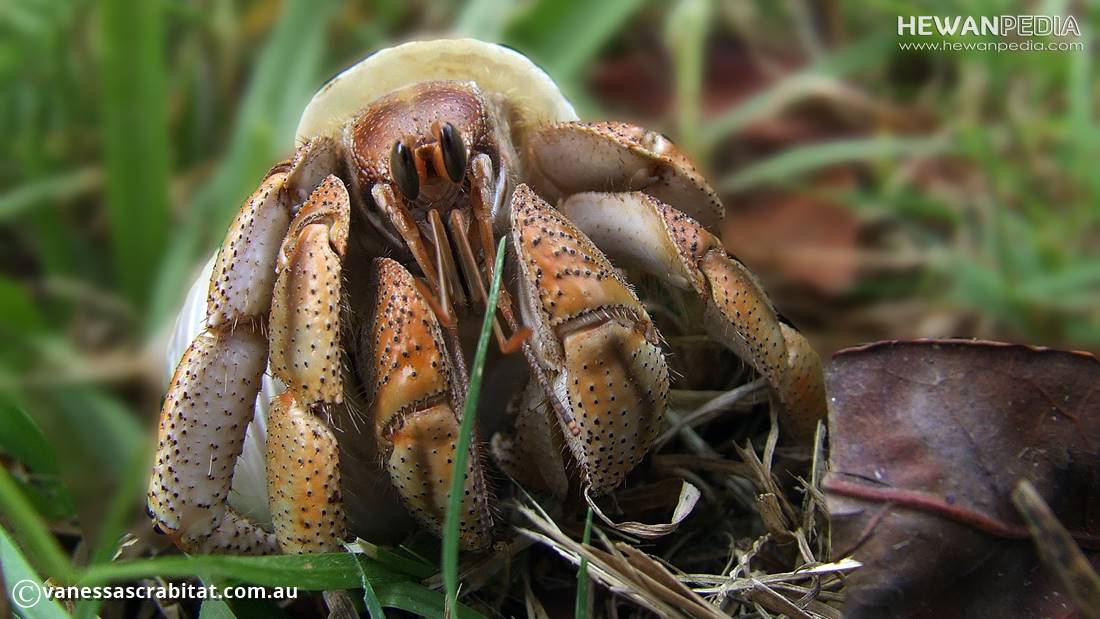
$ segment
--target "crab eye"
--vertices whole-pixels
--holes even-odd
[[[440,130],[440,140],[447,174],[451,181],[458,183],[463,179],[467,160],[466,150],[458,131],[451,123],[445,123]]]
[[[402,194],[409,200],[414,200],[419,196],[420,182],[412,151],[400,141],[396,141],[390,155],[390,171]]]

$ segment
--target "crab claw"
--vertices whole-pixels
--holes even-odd
[[[528,154],[532,170],[531,184],[538,194],[553,202],[576,193],[592,191],[614,192],[643,191],[685,212],[712,231],[724,214],[724,209],[716,193],[687,157],[666,137],[660,133],[621,122],[566,122],[545,126],[531,137]]]
[[[584,478],[585,488],[591,496],[598,496],[616,488],[645,455],[657,435],[666,405],[669,385],[668,370],[657,340],[657,332],[642,304],[599,249],[585,235],[523,184],[514,191],[511,209],[513,242],[521,271],[519,297],[524,324],[533,330],[532,344],[549,390],[547,394],[556,413],[567,445]]]
[[[178,364],[162,408],[156,457],[148,492],[148,509],[157,529],[170,537],[179,547],[190,552],[268,553],[276,551],[276,537],[228,505],[236,464],[243,447],[268,358],[268,343],[262,333],[271,304],[280,247],[290,225],[296,196],[309,195],[332,160],[333,142],[321,139],[302,145],[293,160],[275,165],[237,213],[214,263],[208,287],[205,321]]]
[[[410,273],[398,263],[385,257],[375,261],[379,281],[378,296],[372,327],[364,332],[363,356],[360,365],[370,401],[369,412],[383,462],[398,493],[419,521],[437,532],[441,530],[447,507],[463,402],[456,381],[438,320]],[[474,441],[470,446],[460,531],[461,546],[468,549],[481,549],[490,545],[492,524],[487,486],[483,475],[478,443]]]

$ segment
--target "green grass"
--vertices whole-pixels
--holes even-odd
[[[577,591],[575,603],[575,619],[587,619],[589,606],[589,592],[588,559],[582,556],[577,571]],[[593,511],[590,506],[587,511],[584,530],[582,539],[582,543],[586,545],[590,544],[593,518]]]
[[[493,319],[496,313],[502,278],[507,236],[503,236],[498,243],[495,267],[475,355],[470,371],[469,387],[463,409],[459,435],[456,446],[452,472],[452,479],[443,531],[442,568],[447,595],[448,608],[456,608],[458,596],[458,564],[460,540],[459,535],[460,523],[463,512],[464,485],[469,457],[469,449],[475,427],[478,404],[488,345],[491,338]]]
[[[740,170],[716,182],[716,190],[723,192],[737,192],[765,185],[785,183],[805,174],[821,170],[834,165],[857,162],[873,162],[910,157],[926,157],[948,151],[950,143],[942,137],[922,138],[902,138],[890,136],[882,136],[863,139],[835,140],[794,148]]]
[[[606,0],[595,3],[584,0],[538,0],[528,4],[524,11],[515,13],[512,20],[502,28],[502,40],[521,50],[548,72],[568,95],[581,95],[582,85],[578,82],[590,61],[608,42],[625,28],[630,17],[643,7],[645,0]]]
[[[196,262],[221,242],[221,236],[243,201],[259,183],[273,163],[290,154],[294,130],[303,107],[324,78],[320,64],[325,32],[334,10],[334,1],[289,0],[259,54],[239,107],[235,112],[227,147],[216,170],[192,195],[186,217],[175,231],[165,261],[156,263],[160,266],[147,321],[148,328],[156,328],[171,320],[184,296]]]
[[[385,617],[381,602],[378,597],[368,573],[363,564],[362,557],[357,557],[357,566],[360,571],[360,585],[363,590],[363,599],[369,615],[370,619],[384,619]]]
[[[39,573],[26,558],[20,545],[16,544],[4,528],[0,525],[0,563],[3,567],[5,583],[10,583],[12,587],[23,581],[27,580],[37,583],[44,582]],[[32,619],[54,619],[65,618],[69,616],[57,601],[51,600],[41,602],[26,610],[26,616]],[[18,591],[13,591],[4,593],[5,595],[18,595]],[[24,600],[28,603],[35,598],[31,597]]]
[[[712,24],[713,5],[706,0],[679,0],[671,10],[665,26],[665,42],[673,57],[674,67],[674,86],[676,115],[674,122],[679,143],[688,152],[697,153],[701,150],[702,108],[702,94],[707,34]]]
[[[168,185],[170,154],[166,120],[167,98],[164,61],[165,29],[162,3],[124,0],[106,0],[100,4],[100,38],[103,44],[99,69],[102,76],[101,117],[102,137],[105,148],[106,182],[105,200],[110,221],[115,276],[121,289],[137,307],[144,306],[168,236],[169,216]]]
[[[701,148],[710,150],[744,130],[753,122],[769,118],[778,111],[803,101],[816,93],[826,91],[837,84],[836,79],[878,62],[885,48],[893,43],[892,38],[876,33],[842,47],[828,54],[805,69],[782,77],[767,87],[737,103],[706,122],[705,127],[701,131]]]
[[[71,569],[68,559],[55,538],[41,520],[31,504],[20,490],[12,476],[5,469],[0,469],[0,501],[4,506],[4,513],[13,524],[16,537],[29,552],[33,558],[32,562],[39,572],[51,575],[66,580],[71,576]]]
[[[265,557],[209,556],[170,556],[159,558],[97,563],[85,568],[71,566],[53,537],[19,493],[6,472],[0,470],[0,498],[3,502],[5,514],[12,524],[18,545],[12,544],[8,532],[0,527],[0,555],[8,582],[16,582],[32,574],[49,574],[60,583],[90,586],[126,582],[149,577],[176,579],[200,578],[226,584],[245,583],[271,587],[296,587],[309,591],[356,589],[367,585],[374,595],[374,611],[381,612],[381,606],[396,608],[428,616],[443,616],[444,596],[413,581],[414,576],[394,571],[378,562],[358,554],[338,553],[315,555],[285,555]],[[458,611],[454,616],[466,619],[479,619],[483,616],[460,604],[450,606]],[[51,604],[43,606],[43,612],[55,613],[57,609]],[[21,547],[38,560],[29,562],[24,556]]]

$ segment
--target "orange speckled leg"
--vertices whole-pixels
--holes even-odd
[[[330,426],[320,417],[326,406],[343,402],[340,336],[341,263],[346,247],[350,214],[349,197],[341,180],[331,175],[320,184],[294,218],[279,253],[279,267],[273,295],[270,323],[271,368],[288,390],[275,398],[271,409],[267,444],[268,498],[279,549],[286,554],[339,551],[345,534],[345,519],[340,495],[339,448]]]

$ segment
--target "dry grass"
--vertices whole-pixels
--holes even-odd
[[[607,511],[633,518],[639,506],[652,520],[656,512],[673,513],[677,487],[686,482],[698,488],[701,496],[692,514],[670,534],[650,540],[637,535],[637,526],[622,528],[595,520],[589,544],[582,543],[575,511],[537,499],[517,487],[509,509],[518,536],[509,547],[465,566],[466,601],[488,616],[507,615],[515,604],[532,617],[563,617],[552,601],[576,591],[575,573],[582,560],[595,587],[593,616],[690,618],[738,616],[841,617],[844,574],[860,565],[849,558],[832,563],[824,499],[819,486],[825,468],[824,425],[820,426],[813,448],[781,448],[775,415],[743,442],[726,440],[733,411],[767,417],[766,391],[760,381],[752,381],[725,392],[677,392],[658,448],[625,490],[600,503]],[[538,559],[546,548],[562,560]],[[684,403],[696,403],[694,409],[675,408]]]

